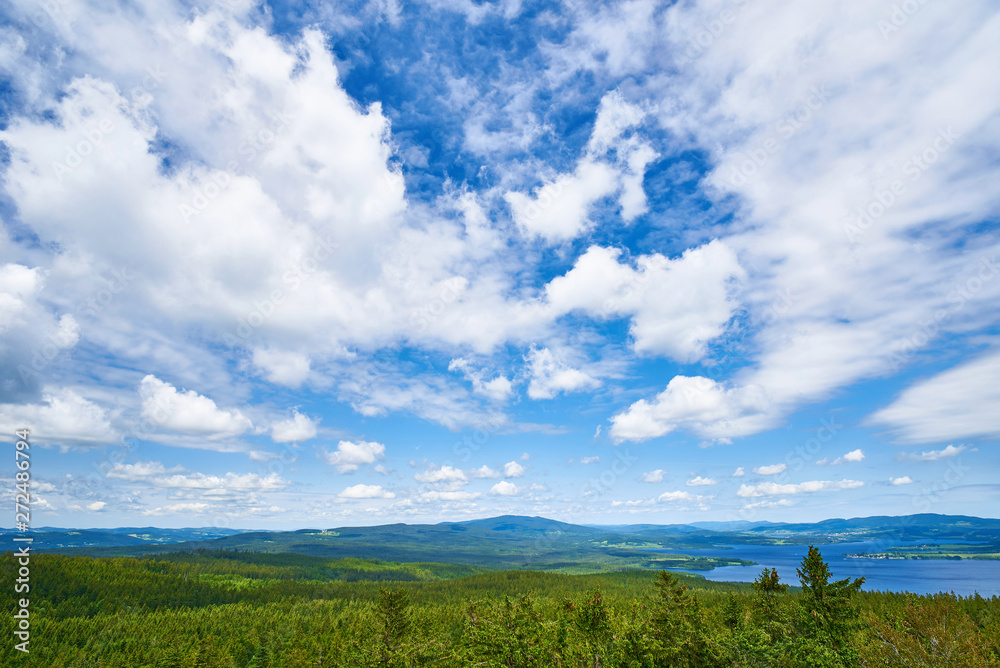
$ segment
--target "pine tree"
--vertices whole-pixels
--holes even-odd
[[[803,590],[801,602],[804,615],[803,623],[806,631],[822,644],[826,645],[846,663],[851,664],[856,662],[856,654],[850,647],[851,634],[858,628],[859,612],[853,604],[852,599],[866,580],[862,577],[854,580],[846,579],[830,582],[831,574],[827,563],[823,561],[820,550],[810,545],[808,552],[797,571]]]
[[[409,612],[409,598],[407,592],[402,589],[389,590],[383,588],[379,590],[378,609],[378,614],[381,625],[381,629],[379,653],[381,665],[386,667],[396,665],[403,641],[410,631],[411,623]]]
[[[665,665],[679,668],[696,667],[713,665],[711,653],[709,649],[705,622],[699,602],[689,593],[687,585],[682,585],[676,576],[663,570],[658,577],[656,584],[658,592],[655,612],[651,621],[659,648],[659,661],[657,665]]]

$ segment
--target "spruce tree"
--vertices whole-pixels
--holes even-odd
[[[831,574],[827,563],[823,561],[820,550],[810,545],[808,552],[797,571],[803,590],[801,601],[804,616],[803,623],[806,631],[814,639],[840,657],[843,662],[850,665],[856,662],[856,655],[851,649],[850,636],[858,627],[859,612],[852,602],[853,596],[859,591],[866,579],[861,578],[830,581]]]

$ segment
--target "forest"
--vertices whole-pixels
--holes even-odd
[[[795,583],[781,583],[776,572],[764,569],[753,585],[710,582],[697,576],[650,570],[625,570],[584,575],[490,569],[437,563],[394,563],[370,559],[332,559],[298,554],[216,550],[177,552],[146,558],[100,558],[46,554],[32,556],[31,592],[17,595],[9,587],[0,665],[43,668],[280,668],[463,666],[518,668],[561,666],[581,668],[759,666],[1000,666],[1000,598],[861,592],[862,580],[835,580],[818,548],[808,547]],[[15,596],[30,596],[31,624],[30,653],[15,650]],[[0,565],[7,583],[16,578],[16,560],[9,551],[0,556]]]

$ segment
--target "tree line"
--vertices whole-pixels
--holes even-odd
[[[12,641],[0,648],[0,665],[57,668],[287,668],[444,666],[622,668],[747,666],[1000,666],[1000,598],[912,595],[861,591],[862,579],[834,580],[818,549],[811,546],[799,569],[797,588],[781,582],[776,571],[765,569],[751,586],[708,582],[693,576],[644,570],[576,576],[526,571],[495,571],[440,581],[431,569],[382,562],[338,561],[295,555],[193,552],[152,559],[107,559],[39,554],[32,574],[32,654],[14,653]],[[9,577],[16,565],[10,552],[0,555],[0,571]],[[10,614],[4,617],[5,637],[14,638]],[[407,576],[392,582],[380,578],[386,573]]]

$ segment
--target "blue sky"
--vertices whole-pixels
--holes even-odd
[[[510,513],[602,524],[731,520],[813,521],[833,517],[932,512],[996,516],[1000,398],[998,239],[1000,13],[995,4],[827,2],[798,6],[777,1],[473,3],[454,0],[316,3],[12,0],[0,12],[0,426],[32,429],[33,524],[84,527],[135,525],[288,528],[464,519]]]

